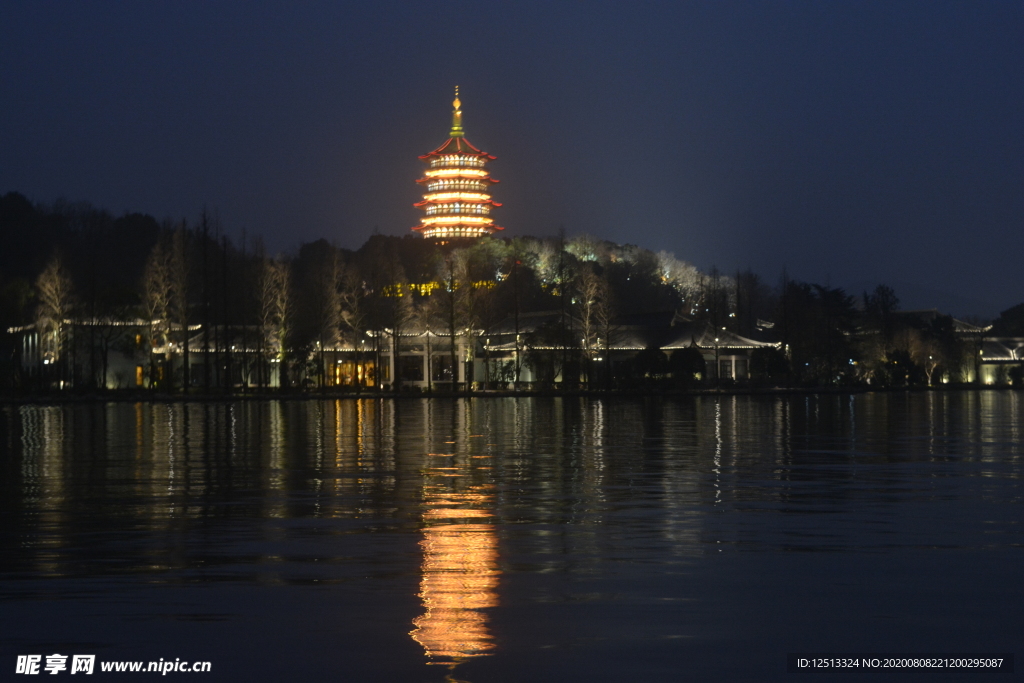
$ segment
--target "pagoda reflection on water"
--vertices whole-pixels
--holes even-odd
[[[497,158],[474,147],[463,135],[461,103],[456,86],[453,108],[453,121],[448,140],[435,150],[419,157],[429,164],[424,176],[416,181],[427,189],[422,201],[413,205],[425,211],[420,225],[412,228],[426,238],[482,237],[503,229],[495,225],[490,215],[492,208],[502,206],[490,198],[489,187],[499,181],[490,177],[485,165],[488,161]]]
[[[447,466],[455,456],[430,454],[430,459],[444,458],[443,466],[428,467],[424,473],[424,538],[419,542],[424,552],[419,596],[426,611],[412,622],[416,628],[409,634],[422,646],[432,663],[454,666],[469,658],[487,655],[495,646],[487,625],[486,608],[497,606],[498,565],[498,543],[495,525],[491,523],[493,499],[490,484],[460,486],[460,480],[469,474],[469,467]]]

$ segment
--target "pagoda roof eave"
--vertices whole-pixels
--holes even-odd
[[[447,199],[433,200],[425,199],[414,204],[415,207],[421,207],[430,204],[436,204],[449,203],[453,201],[459,201],[467,204],[480,205],[490,205],[494,207],[501,207],[503,204],[490,199],[481,201],[460,199]]]
[[[424,155],[419,156],[420,159],[427,159],[433,156],[439,156],[447,154],[459,154],[485,157],[494,161],[496,157],[480,150],[463,137],[451,137],[438,148]],[[449,149],[449,147],[454,147],[454,149]]]
[[[500,180],[486,176],[455,176],[451,177],[426,177],[420,178],[415,181],[420,184],[439,180],[451,180],[455,179],[462,180],[470,180],[476,182],[485,182],[493,184],[499,183]]]
[[[475,229],[482,229],[488,231],[500,231],[506,228],[499,226],[493,224],[484,226],[478,225],[464,225],[456,224],[440,226],[436,225],[426,226],[423,224],[410,228],[415,231],[420,231],[430,229],[462,227],[467,227]]]

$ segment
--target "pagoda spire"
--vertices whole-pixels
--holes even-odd
[[[453,115],[452,128],[450,132],[450,137],[463,137],[464,133],[462,125],[462,118],[461,103],[458,92],[459,86],[455,85],[455,98],[453,102]]]

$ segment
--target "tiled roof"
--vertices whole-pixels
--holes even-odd
[[[496,159],[496,157],[480,150],[463,137],[451,137],[438,148],[427,154],[419,156],[420,159],[427,159],[433,156],[438,156],[450,154],[457,154],[478,156],[482,156],[492,160]]]

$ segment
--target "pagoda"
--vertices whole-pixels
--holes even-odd
[[[489,186],[500,181],[490,177],[485,165],[488,161],[497,158],[473,146],[463,135],[461,104],[456,86],[455,93],[452,127],[447,141],[435,150],[419,157],[429,165],[423,177],[417,180],[426,190],[422,201],[413,205],[425,211],[421,224],[411,229],[420,233],[425,238],[482,237],[503,229],[495,225],[490,215],[492,208],[502,205],[490,199]]]

